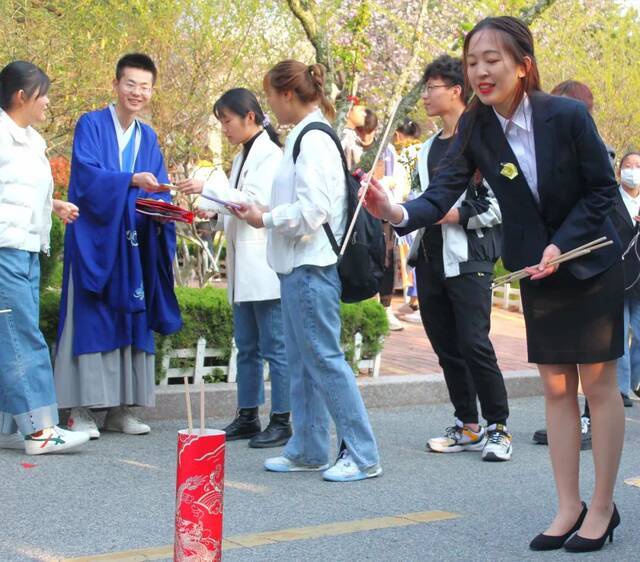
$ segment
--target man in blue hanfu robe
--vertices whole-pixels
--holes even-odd
[[[117,102],[107,108],[82,115],[77,124],[74,137],[68,200],[79,206],[81,219],[67,227],[64,248],[64,269],[58,340],[54,371],[59,407],[70,408],[68,429],[88,432],[94,439],[101,435],[90,409],[108,409],[103,429],[136,435],[149,433],[150,427],[134,416],[129,406],[155,406],[154,331],[167,335],[181,328],[181,317],[174,292],[172,266],[176,246],[175,225],[135,212],[135,200],[140,197],[170,200],[169,193],[160,191],[168,178],[156,135],[152,128],[138,120],[137,116],[149,103],[157,73],[153,60],[142,54],[128,54],[118,61],[114,83]]]

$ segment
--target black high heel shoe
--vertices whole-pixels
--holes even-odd
[[[584,501],[582,503],[583,509],[576,522],[572,528],[566,533],[560,536],[556,536],[541,534],[537,535],[531,542],[529,546],[531,550],[538,551],[556,550],[562,548],[569,537],[575,533],[581,526],[587,513],[587,507]]]
[[[609,538],[609,542],[613,542],[613,531],[620,523],[620,517],[616,506],[614,502],[614,510],[608,526],[604,534],[599,539],[587,539],[577,534],[564,544],[566,550],[572,552],[587,552],[599,550],[604,546],[607,538]]]

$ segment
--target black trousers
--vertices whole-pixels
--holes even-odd
[[[478,423],[477,395],[483,415],[489,425],[496,423],[505,425],[509,414],[507,394],[502,374],[498,366],[494,349],[489,339],[491,304],[491,275],[487,273],[469,273],[446,279],[441,261],[427,261],[421,256],[416,268],[419,305],[424,328],[442,367],[450,398],[455,410],[455,416],[464,423]]]

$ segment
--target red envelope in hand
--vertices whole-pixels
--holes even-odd
[[[171,221],[182,222],[192,225],[194,218],[194,213],[173,204],[160,200],[144,198],[138,198],[136,201],[136,211],[146,215],[158,217]]]

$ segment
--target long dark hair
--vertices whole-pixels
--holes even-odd
[[[479,31],[492,30],[497,32],[499,37],[503,42],[502,46],[508,55],[518,64],[526,67],[525,56],[531,60],[531,67],[517,85],[517,90],[510,111],[510,115],[514,112],[522,100],[525,93],[530,94],[541,89],[541,82],[534,53],[534,41],[530,30],[522,20],[511,16],[501,16],[497,17],[489,17],[482,20],[471,30],[465,38],[463,50],[463,58],[466,87],[470,88],[467,66],[468,53],[471,40]],[[481,103],[476,95],[466,110],[473,111]]]
[[[509,110],[510,117],[514,113],[526,93],[528,95],[541,90],[541,82],[534,52],[534,41],[531,32],[526,24],[520,19],[510,16],[499,16],[497,17],[488,17],[482,20],[469,32],[465,38],[463,49],[463,60],[465,83],[466,89],[471,90],[471,86],[468,74],[468,54],[471,41],[474,36],[481,31],[488,30],[495,31],[502,42],[502,46],[508,55],[518,64],[525,66],[525,76],[518,82],[516,94]],[[479,109],[482,104],[475,94],[464,111],[470,114],[467,130],[462,147],[463,151],[466,147],[471,137]],[[527,72],[525,57],[529,58],[531,62],[530,67]]]
[[[29,62],[18,60],[10,63],[3,68],[0,72],[0,108],[6,111],[10,109],[12,104],[12,99],[15,93],[23,90],[28,98],[35,96],[40,97],[45,96],[49,88],[50,81],[47,75],[37,66]]]
[[[256,124],[264,128],[273,142],[280,147],[282,146],[277,133],[272,125],[265,115],[254,93],[247,89],[243,88],[235,88],[227,91],[216,101],[213,107],[213,113],[219,120],[224,112],[229,111],[243,118],[247,116],[250,112],[254,112]]]

